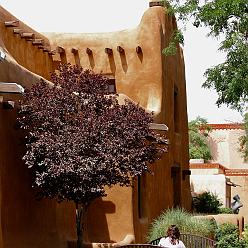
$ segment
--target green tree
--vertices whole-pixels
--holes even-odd
[[[189,122],[189,155],[190,159],[199,159],[203,158],[203,159],[207,160],[211,159],[211,155],[209,146],[208,145],[207,141],[208,133],[212,130],[205,124],[207,124],[207,120],[198,116],[196,119]]]
[[[164,3],[168,13],[176,16],[178,21],[182,23],[185,28],[188,23],[192,23],[196,27],[207,27],[209,31],[207,35],[216,38],[219,42],[219,50],[227,55],[224,62],[207,69],[204,74],[206,79],[202,86],[205,88],[216,90],[218,97],[216,103],[219,106],[224,104],[233,109],[239,110],[244,117],[245,126],[247,131],[248,119],[246,116],[248,107],[248,20],[248,0],[165,0]],[[172,35],[170,45],[163,50],[164,54],[169,55],[175,54],[177,42],[183,44],[183,38],[182,29],[179,29]],[[248,160],[248,133],[246,130],[246,135],[241,138],[240,149],[243,153],[245,160]]]
[[[245,135],[243,135],[240,139],[240,150],[242,153],[245,161],[248,161],[248,114],[247,112],[244,116],[244,123]]]
[[[238,110],[242,112],[247,111],[248,101],[248,24],[248,0],[188,0],[165,0],[165,5],[169,13],[175,15],[183,24],[192,23],[195,27],[206,26],[209,30],[208,35],[217,38],[219,41],[219,50],[225,52],[226,56],[226,60],[224,62],[206,70],[205,74],[206,80],[203,85],[204,88],[214,89],[218,93],[218,98],[216,102],[218,106],[225,104],[230,107]],[[163,51],[166,53],[172,52],[171,44],[178,42],[183,43],[183,39],[181,30],[179,30],[172,36],[172,43]]]

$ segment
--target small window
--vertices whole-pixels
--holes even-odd
[[[115,79],[114,75],[110,73],[111,74],[102,74],[104,77],[108,79],[108,87],[106,89],[106,93],[108,93],[112,94],[116,93],[116,86]]]
[[[116,93],[116,90],[115,79],[109,79],[108,82],[109,83],[107,91],[109,93]]]

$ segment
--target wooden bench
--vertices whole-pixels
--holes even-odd
[[[158,248],[158,247],[157,245],[147,244],[129,244],[125,245],[117,246],[115,247],[122,248]]]
[[[216,247],[216,241],[209,238],[198,235],[186,233],[181,233],[180,238],[183,242],[185,244],[186,248],[212,248]],[[150,242],[150,244],[154,245],[158,245],[159,242],[162,237],[160,237]]]

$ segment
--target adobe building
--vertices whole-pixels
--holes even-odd
[[[248,223],[248,202],[247,198],[248,186],[248,163],[244,159],[240,150],[240,137],[245,135],[244,125],[237,123],[230,123],[228,124],[207,124],[211,129],[209,136],[209,146],[211,151],[212,159],[209,163],[191,163],[190,168],[192,173],[191,178],[191,187],[193,192],[202,192],[208,190],[217,194],[225,207],[231,207],[231,203],[235,200],[232,198],[238,194],[243,205],[239,210],[240,215],[244,216],[245,223]]]
[[[47,199],[39,201],[35,199],[35,190],[31,186],[31,178],[29,170],[23,162],[22,157],[25,152],[25,145],[23,141],[24,132],[15,127],[18,101],[22,94],[12,93],[17,91],[14,82],[26,88],[37,82],[42,78],[49,81],[51,72],[55,71],[59,63],[69,62],[108,76],[117,93],[125,95],[145,108],[155,113],[155,123],[164,124],[170,129],[166,133],[170,143],[168,152],[163,155],[162,159],[151,166],[154,175],[149,174],[139,177],[134,188],[119,187],[115,186],[107,191],[108,196],[95,201],[91,206],[88,213],[84,241],[90,244],[125,242],[145,243],[145,237],[152,221],[163,211],[174,206],[180,206],[187,209],[191,209],[191,198],[189,181],[188,136],[186,98],[186,91],[183,54],[179,46],[176,56],[162,56],[162,49],[168,45],[171,36],[176,27],[176,19],[166,15],[161,2],[150,2],[150,6],[144,14],[137,28],[110,33],[90,34],[69,34],[61,33],[41,34],[32,29],[0,6],[0,50],[1,54],[0,65],[0,135],[1,139],[0,148],[0,248],[33,248],[68,247],[68,242],[76,239],[74,207],[72,203],[59,203]]]
[[[231,208],[231,187],[232,183],[225,173],[226,168],[218,163],[190,163],[191,174],[190,178],[192,195],[195,196],[198,194],[209,191],[215,194],[223,205],[223,207]]]

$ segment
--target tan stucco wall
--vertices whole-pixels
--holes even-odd
[[[213,155],[213,162],[217,162],[226,167],[229,169],[247,168],[248,164],[248,163],[243,160],[242,154],[239,150],[239,138],[246,133],[245,132],[245,131],[241,129],[215,129],[217,130],[212,130],[209,135],[210,136],[209,141],[212,157]]]
[[[191,175],[210,175],[219,174],[223,174],[223,173],[220,169],[216,168],[212,168],[214,169],[191,169]]]
[[[248,169],[248,163],[243,160],[242,154],[239,150],[239,140],[242,135],[245,135],[245,131],[242,129],[213,129],[210,133],[210,137],[209,142],[211,150],[211,154],[213,155],[213,161],[219,163],[229,169]],[[245,223],[248,223],[248,198],[247,200],[248,184],[247,186],[248,179],[247,174],[241,174],[237,176],[233,176],[229,175],[228,176],[233,183],[239,185],[236,187],[231,187],[231,201],[233,201],[232,197],[237,194],[239,195],[244,206],[240,210],[240,214],[244,216]]]
[[[211,192],[216,195],[224,207],[230,207],[230,205],[228,201],[227,203],[227,198],[228,196],[230,201],[230,198],[228,190],[226,183],[226,176],[223,174],[214,175],[208,174],[194,174],[190,176],[191,185],[191,189],[192,193],[202,193],[207,191]]]
[[[34,198],[36,193],[31,186],[31,176],[30,172],[24,164],[21,158],[23,156],[25,147],[22,142],[24,136],[22,132],[14,128],[16,120],[16,111],[9,109],[3,109],[0,104],[0,136],[2,142],[0,152],[1,183],[0,187],[1,191],[1,229],[3,237],[3,247],[35,247],[39,248],[46,247],[65,247],[68,238],[74,236],[74,225],[72,208],[68,208],[68,204],[58,204],[54,201],[50,200],[45,200],[39,201]]]
[[[87,230],[88,231],[86,239],[89,242],[116,242],[124,239],[126,234],[133,234],[134,232],[133,226],[132,201],[132,188],[122,187],[117,186],[113,187],[107,191],[107,196],[103,198],[97,200],[91,205],[88,213],[87,222],[88,223]],[[120,231],[113,232],[113,230],[118,230]],[[120,227],[120,222],[122,224]],[[122,229],[122,231],[119,230]]]
[[[240,237],[242,237],[242,233],[244,230],[244,217],[240,214],[215,214],[211,215],[211,214],[209,215],[196,215],[195,218],[203,219],[207,218],[215,221],[217,225],[222,225],[220,224],[228,223],[232,224],[237,225],[239,232]]]
[[[96,72],[113,75],[116,81],[117,91],[126,95],[149,110],[153,110],[156,114],[155,122],[166,124],[169,128],[167,135],[170,141],[169,150],[160,161],[151,166],[154,175],[145,175],[143,179],[144,184],[142,206],[145,210],[142,218],[138,214],[138,187],[130,188],[114,187],[107,191],[108,196],[93,203],[89,210],[87,221],[87,230],[85,234],[85,240],[91,242],[117,242],[121,240],[128,234],[135,235],[136,242],[143,242],[151,221],[167,208],[179,204],[187,209],[191,209],[191,199],[189,183],[189,176],[182,177],[182,170],[188,170],[188,148],[186,91],[183,55],[181,50],[174,56],[165,57],[161,53],[162,49],[168,44],[171,33],[176,26],[175,20],[165,15],[163,8],[159,7],[152,7],[145,12],[140,24],[136,29],[104,34],[48,34],[42,35],[32,30],[21,22],[20,27],[24,30],[34,32],[37,37],[42,37],[49,49],[56,50],[58,46],[64,48],[67,61],[75,65],[75,58],[71,50],[73,48],[78,50],[77,62],[84,68],[92,69]],[[15,110],[2,110],[0,119],[1,131],[0,157],[1,179],[1,212],[2,224],[3,244],[4,248],[62,247],[66,247],[66,240],[75,239],[73,206],[66,204],[60,205],[48,199],[38,203],[33,199],[34,193],[31,187],[31,181],[29,172],[21,160],[25,148],[18,138],[21,134],[19,130],[12,129],[16,118]],[[57,63],[61,58],[57,52],[53,55],[14,34],[12,28],[6,28],[3,22],[16,19],[0,7],[0,37],[0,48],[6,52],[8,58],[0,64],[0,81],[11,82],[17,82],[27,87],[36,82],[41,77],[49,78]],[[178,166],[176,179],[172,178],[171,166]],[[113,55],[109,56],[105,53],[104,48],[113,48]],[[120,54],[117,50],[117,46],[123,47],[126,53]],[[93,52],[92,57],[87,56],[86,48],[90,48]],[[136,46],[141,46],[142,53],[136,53]],[[177,88],[177,102],[175,105],[175,88]],[[4,100],[10,100],[11,96],[4,95]]]
[[[240,208],[239,214],[243,216],[244,216],[245,223],[248,224],[248,200],[247,196],[248,190],[248,176],[230,176],[231,181],[239,186],[235,187],[232,187],[232,197],[238,194],[240,197],[241,202],[243,203],[243,207]]]

